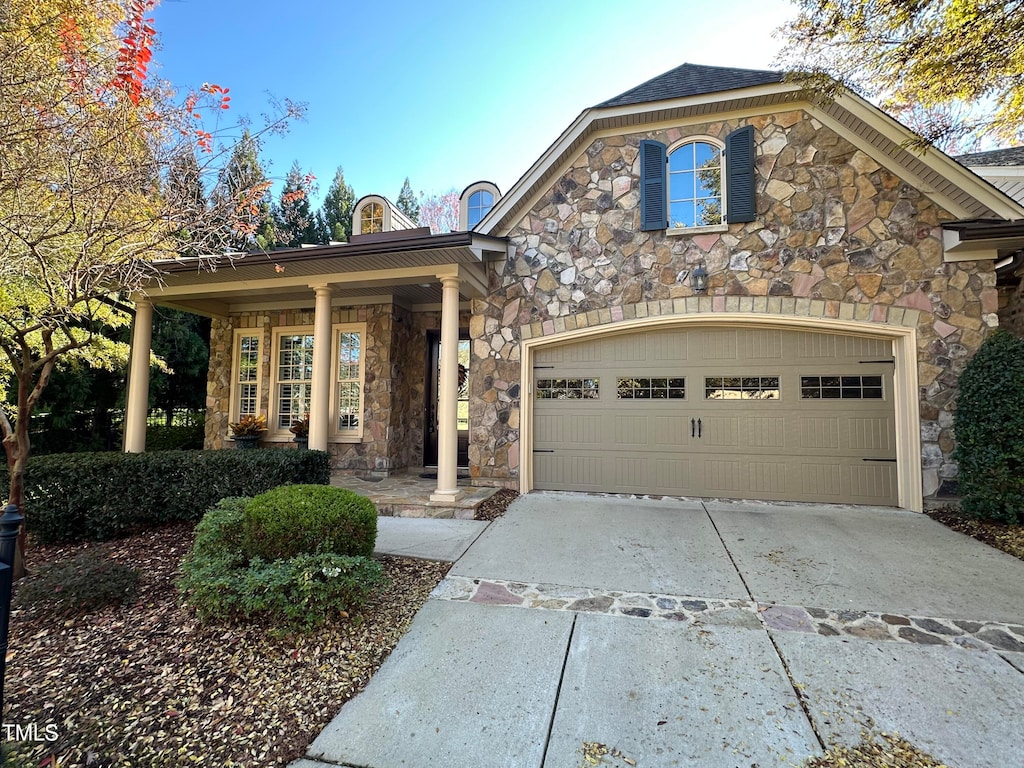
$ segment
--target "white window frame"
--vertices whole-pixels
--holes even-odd
[[[699,233],[728,232],[726,201],[726,183],[727,179],[726,168],[727,161],[725,153],[725,143],[709,135],[696,135],[682,138],[668,146],[666,150],[665,189],[665,208],[666,218],[669,224],[666,231],[669,236]],[[721,223],[687,227],[672,227],[671,222],[672,179],[671,164],[671,155],[676,151],[687,145],[696,143],[705,143],[717,147],[719,151],[720,167]]]
[[[331,325],[331,381],[329,397],[329,423],[328,440],[333,443],[361,442],[364,433],[365,421],[365,373],[367,340],[365,323],[345,323]],[[341,430],[338,425],[339,415],[338,409],[340,352],[339,338],[342,332],[360,334],[359,379],[360,396],[359,403],[359,424],[357,428]],[[281,337],[295,335],[314,336],[314,326],[281,326],[273,329],[271,345],[270,390],[267,438],[273,441],[291,440],[292,434],[289,429],[278,427],[279,404],[278,397]]]
[[[459,227],[460,231],[469,231],[470,229],[468,222],[469,214],[469,200],[476,193],[482,191],[489,192],[492,196],[492,203],[491,207],[488,211],[480,220],[474,228],[479,226],[479,223],[485,220],[490,213],[498,204],[501,196],[498,188],[494,183],[487,181],[478,181],[466,187],[460,195],[459,204]]]
[[[238,328],[233,331],[231,379],[231,384],[229,401],[230,409],[229,422],[237,422],[240,417],[241,398],[239,377],[241,370],[240,356],[241,350],[241,339],[245,337],[252,337],[258,340],[256,377],[254,382],[256,389],[255,399],[256,405],[255,415],[259,415],[262,411],[261,405],[262,400],[263,359],[265,339],[262,329],[244,328]]]

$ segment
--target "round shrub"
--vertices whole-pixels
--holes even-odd
[[[376,535],[376,513],[371,502],[351,492],[323,486],[286,486],[256,498],[225,498],[208,511],[197,527],[193,548],[183,562],[178,588],[202,620],[265,621],[273,634],[294,630],[307,631],[362,604],[384,577],[381,563],[363,554],[372,551]]]
[[[1010,523],[1024,523],[1024,340],[999,329],[986,339],[961,376],[954,425],[957,443],[955,457],[959,465],[959,482],[963,511],[974,516]]]
[[[246,505],[243,535],[243,549],[246,555],[270,561],[295,557],[301,554],[330,553],[351,556],[372,557],[377,531],[377,516],[375,507],[370,500],[348,489],[317,485],[293,485],[279,487],[256,496]]]

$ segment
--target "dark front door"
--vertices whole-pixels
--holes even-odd
[[[438,461],[438,405],[440,342],[440,331],[427,331],[427,338],[425,404],[426,423],[424,451],[424,466],[436,466]],[[460,383],[458,394],[457,414],[458,422],[458,466],[468,467],[469,420],[468,378],[470,345],[468,333],[460,331],[458,354],[460,370]]]

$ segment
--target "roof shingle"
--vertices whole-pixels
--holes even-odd
[[[686,63],[651,79],[619,95],[599,104],[595,108],[623,106],[712,93],[761,85],[780,83],[784,78],[783,72],[697,65]]]
[[[1024,166],[1024,146],[1023,146],[971,153],[958,156],[953,158],[962,165],[969,167],[992,166]]]

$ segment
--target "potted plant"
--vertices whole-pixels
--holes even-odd
[[[232,433],[232,439],[236,442],[238,449],[255,449],[267,427],[266,417],[262,414],[258,415],[244,415],[238,422],[229,423],[229,427]]]
[[[292,422],[290,429],[294,436],[293,440],[297,445],[299,449],[305,449],[308,445],[309,423],[309,414],[305,414],[301,419],[297,419]]]

